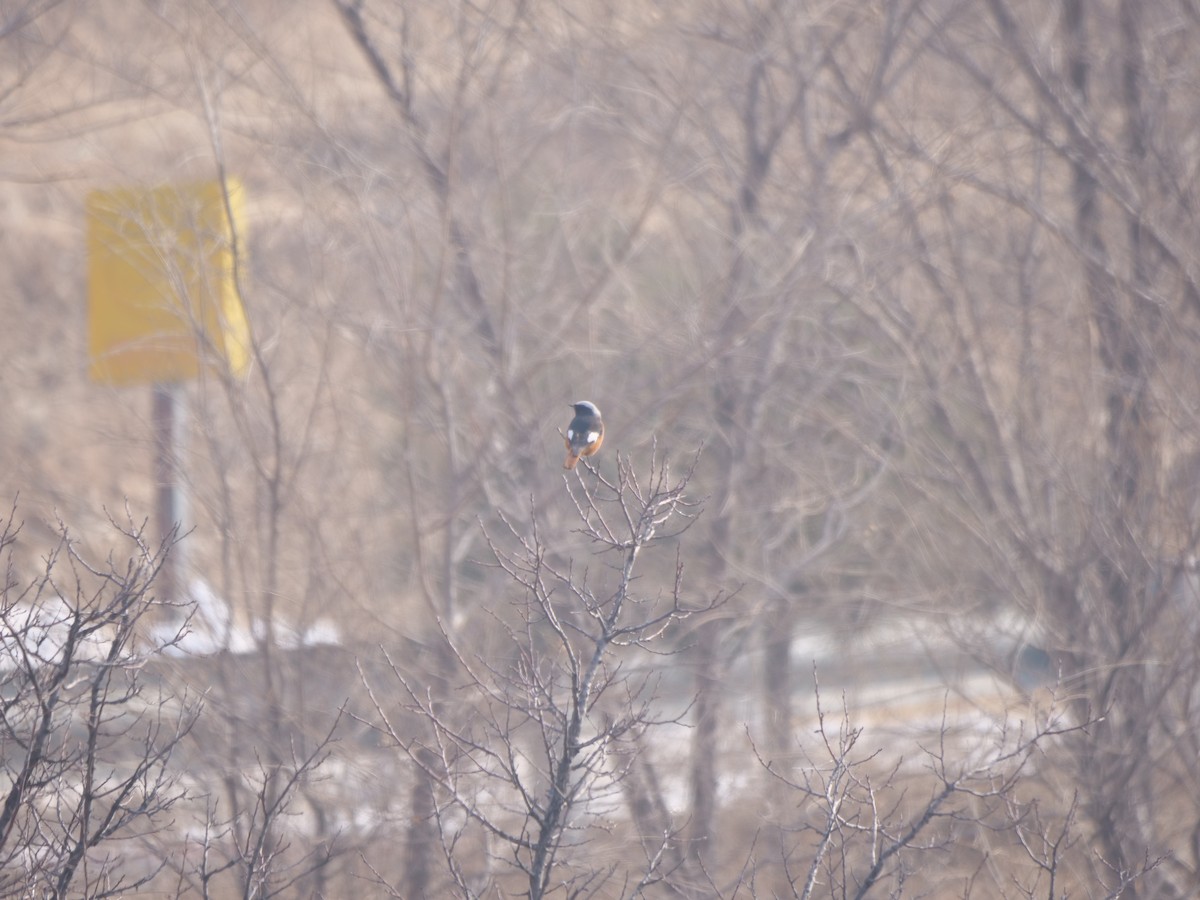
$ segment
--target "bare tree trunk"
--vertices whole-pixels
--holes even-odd
[[[1098,201],[1098,186],[1085,147],[1080,147],[1072,168],[1075,228],[1084,253],[1084,283],[1096,333],[1107,417],[1104,434],[1108,492],[1101,502],[1099,562],[1100,592],[1113,632],[1099,643],[1111,647],[1111,659],[1085,660],[1093,686],[1089,699],[1106,714],[1089,749],[1084,769],[1095,785],[1088,807],[1109,865],[1119,874],[1128,873],[1144,854],[1138,839],[1139,795],[1131,783],[1147,755],[1147,729],[1142,715],[1147,698],[1140,640],[1152,614],[1147,593],[1154,571],[1137,539],[1150,517],[1157,446],[1146,356],[1147,336],[1140,303],[1131,293],[1145,288],[1144,249],[1138,217],[1130,215],[1129,231],[1134,291],[1122,289],[1107,272],[1112,263],[1102,230],[1104,216]],[[1139,109],[1139,52],[1136,4],[1121,2],[1122,43],[1125,54],[1123,80],[1128,150],[1135,158],[1145,153]],[[1089,103],[1089,65],[1086,11],[1084,0],[1064,0],[1062,20],[1070,81],[1077,102],[1086,110]],[[1135,899],[1138,891],[1131,881],[1116,896]]]
[[[685,859],[693,866],[702,867],[709,856],[712,842],[716,803],[721,705],[719,667],[719,633],[722,626],[719,621],[709,621],[700,626],[693,653],[696,676],[696,695],[690,764],[691,810],[687,847]]]
[[[723,661],[720,650],[720,638],[727,624],[722,618],[708,620],[700,626],[693,652],[696,696],[690,770],[691,810],[687,862],[698,869],[703,867],[713,846],[721,730]],[[728,573],[726,560],[731,548],[734,485],[738,461],[737,444],[736,397],[733,378],[721,371],[715,391],[715,419],[720,440],[712,449],[717,471],[723,474],[721,487],[712,504],[718,512],[712,527],[708,555],[710,584],[725,585]],[[735,302],[734,286],[738,279],[731,277],[730,302]],[[738,317],[736,306],[725,319],[727,323]],[[734,273],[740,269],[736,253],[733,264]]]
[[[765,718],[766,748],[769,753],[781,753],[789,750],[792,738],[793,698],[794,689],[791,662],[791,648],[794,637],[794,621],[797,609],[804,599],[802,595],[793,599],[779,598],[769,601],[763,619],[761,634],[763,642],[762,692],[765,703]]]
[[[422,747],[416,751],[421,757],[420,764],[414,768],[414,780],[410,802],[410,823],[406,838],[403,894],[407,897],[420,898],[428,896],[433,856],[438,850],[434,831],[436,827],[435,788],[431,772],[436,770],[436,760],[427,748]]]
[[[1111,379],[1106,405],[1108,413],[1106,432],[1113,491],[1107,518],[1118,513],[1135,496],[1139,477],[1137,458],[1128,455],[1125,443],[1131,423],[1129,413],[1139,414],[1128,407],[1116,376],[1121,367],[1132,367],[1136,360],[1125,358],[1130,349],[1121,347],[1125,336],[1115,288],[1102,272],[1108,254],[1100,226],[1097,183],[1086,162],[1079,159],[1072,164],[1072,189],[1076,233],[1085,252],[1084,281],[1099,339],[1099,352],[1105,374]],[[1062,23],[1070,85],[1080,105],[1087,107],[1089,68],[1084,0],[1063,0]],[[1108,863],[1116,872],[1127,872],[1129,863],[1121,835],[1126,811],[1117,796],[1102,788],[1090,794],[1088,808]],[[1109,718],[1102,727],[1110,736],[1099,735],[1085,753],[1093,770],[1103,782],[1111,780],[1113,766],[1120,764],[1103,753],[1106,746],[1124,746],[1120,737],[1113,733],[1121,726]],[[1117,560],[1101,558],[1103,592],[1115,611],[1124,604],[1130,587]],[[1088,702],[1103,701],[1103,685],[1097,684],[1098,690],[1088,691]],[[1129,898],[1137,896],[1134,886],[1128,886],[1122,896]]]

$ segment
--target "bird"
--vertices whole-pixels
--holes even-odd
[[[568,426],[566,433],[566,442],[567,455],[563,465],[564,469],[574,469],[580,457],[593,455],[600,449],[604,435],[604,427],[598,407],[590,401],[581,401],[570,404],[575,414]]]

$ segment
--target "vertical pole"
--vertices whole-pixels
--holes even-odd
[[[182,383],[156,383],[153,387],[152,419],[155,445],[154,478],[156,489],[156,517],[160,537],[164,542],[174,534],[177,541],[187,530],[187,506],[182,463],[187,415],[186,390]],[[183,583],[186,573],[184,548],[187,542],[176,542],[170,549],[158,576],[158,594],[167,603],[182,602],[185,592]]]

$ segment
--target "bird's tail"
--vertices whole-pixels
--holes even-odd
[[[566,458],[563,465],[564,469],[570,470],[574,469],[580,457],[578,455],[568,451]]]

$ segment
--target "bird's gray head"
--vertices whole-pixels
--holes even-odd
[[[600,418],[600,411],[596,405],[589,401],[579,401],[572,404],[571,405],[577,415],[593,415]]]

